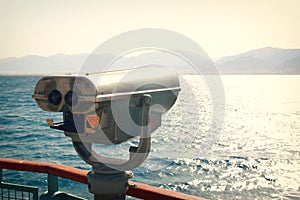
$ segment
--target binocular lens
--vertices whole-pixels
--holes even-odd
[[[77,104],[78,100],[77,94],[71,90],[66,94],[65,99],[65,101],[67,105],[71,106],[75,106]]]
[[[48,100],[51,104],[56,105],[60,104],[62,99],[61,93],[57,90],[53,90],[48,96]]]

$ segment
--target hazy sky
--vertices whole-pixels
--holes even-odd
[[[61,53],[68,54],[89,53],[106,39],[123,32],[139,28],[160,28],[169,29],[183,34],[197,42],[211,57],[215,59],[226,55],[235,54],[252,49],[268,46],[284,48],[300,48],[300,0],[230,0],[166,1],[128,1],[70,1],[61,1],[51,0],[47,1],[19,0],[0,0],[0,58],[33,54],[46,56]]]

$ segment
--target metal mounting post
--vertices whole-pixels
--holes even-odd
[[[89,190],[93,195],[94,193],[94,198],[95,200],[106,199],[110,200],[111,199],[117,200],[121,200],[125,199],[126,195],[126,192],[128,188],[128,181],[133,175],[134,174],[130,171],[121,172],[114,174],[99,174],[93,171],[92,171],[87,174],[88,181],[88,186]]]
[[[125,171],[130,170],[142,164],[147,157],[150,150],[151,142],[151,134],[149,122],[149,112],[151,104],[151,95],[144,94],[142,98],[141,107],[141,129],[139,147],[132,147],[129,149],[130,153],[129,160],[124,160],[109,158],[103,157],[93,151],[88,151],[84,145],[78,143],[74,146],[79,155],[86,161],[86,160],[93,165],[93,170],[87,174],[89,192],[90,191],[94,195],[94,199],[97,200],[104,199],[125,200],[126,194],[128,187],[128,181],[133,175],[132,171]],[[104,160],[109,162],[100,162]]]

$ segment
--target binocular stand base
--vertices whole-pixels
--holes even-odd
[[[128,181],[133,175],[134,174],[130,171],[121,172],[114,174],[100,174],[93,171],[90,171],[87,176],[89,192],[93,194],[94,194],[94,199],[97,200],[103,199],[112,200],[125,200],[126,194],[126,192],[129,186]]]
[[[104,195],[95,195],[94,198],[94,200],[124,200],[126,199],[126,195],[118,195],[112,196],[114,195],[106,195],[108,196]]]

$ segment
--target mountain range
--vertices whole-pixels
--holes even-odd
[[[268,47],[258,49],[249,51],[241,54],[224,57],[214,62],[215,65],[220,74],[300,74],[300,49],[285,49]],[[34,55],[30,55],[22,57],[12,57],[0,59],[0,74],[50,74],[77,73],[84,64],[90,67],[87,71],[92,71],[98,69],[101,63],[106,63],[114,58],[114,56],[109,54],[98,56],[92,56],[88,54],[68,55],[59,54],[47,57]],[[125,57],[118,60],[117,64],[123,68],[134,66],[138,66],[141,64],[169,64],[179,69],[184,73],[189,73],[187,69],[187,63],[178,58],[174,59],[174,55],[171,55],[154,52],[138,55],[134,57]],[[208,73],[210,73],[209,68],[211,66],[206,57],[202,57],[203,62],[198,62],[203,64],[203,68]],[[192,52],[188,52],[191,57],[196,56]]]
[[[250,51],[236,55],[224,57],[214,63],[221,74],[300,74],[300,49],[285,49],[269,47],[262,48]]]

